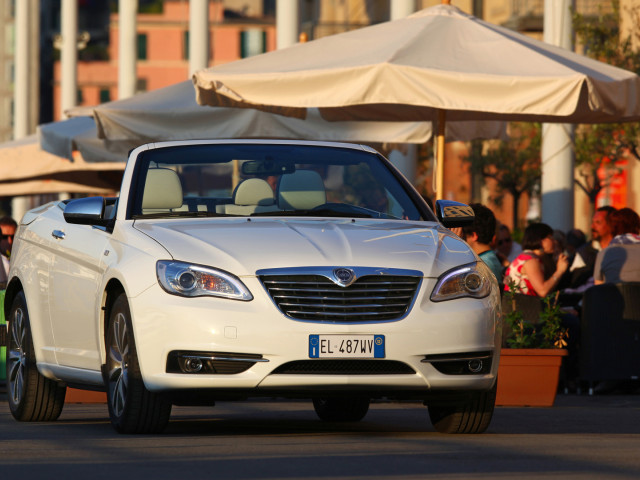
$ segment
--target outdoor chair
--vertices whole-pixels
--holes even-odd
[[[599,284],[588,289],[584,294],[581,323],[580,366],[580,379],[589,383],[589,394],[593,393],[594,382],[607,381],[636,380],[640,378],[640,283]]]

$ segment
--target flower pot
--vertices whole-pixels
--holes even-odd
[[[502,349],[498,373],[498,379],[496,405],[505,406],[535,406],[548,407],[553,406],[557,391],[562,357],[569,353],[563,349]]]
[[[106,393],[104,392],[82,390],[73,388],[67,388],[65,399],[65,404],[72,403],[107,403]]]

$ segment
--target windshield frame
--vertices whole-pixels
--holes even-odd
[[[142,213],[142,194],[147,171],[152,162],[158,165],[195,165],[208,163],[193,157],[194,152],[199,155],[218,154],[222,151],[245,150],[270,149],[276,152],[295,152],[306,151],[314,153],[327,152],[330,159],[326,162],[300,160],[299,165],[312,164],[324,167],[346,165],[358,165],[357,160],[363,160],[359,164],[367,164],[383,176],[390,175],[394,180],[384,184],[384,190],[395,197],[400,197],[403,205],[410,205],[420,217],[414,221],[428,221],[437,222],[437,218],[423,198],[391,162],[378,152],[368,146],[344,144],[334,144],[322,142],[306,142],[246,141],[226,142],[170,142],[150,145],[151,148],[140,151],[137,156],[135,168],[132,173],[126,219],[159,218],[176,218],[249,216],[247,215],[229,215],[224,213],[207,215],[151,215]],[[370,217],[396,220],[400,218],[391,214]],[[307,210],[304,215],[326,218],[327,214],[313,215]],[[349,159],[342,163],[335,156]],[[342,218],[352,216],[347,214],[339,214]],[[293,216],[285,211],[282,216]],[[181,161],[180,156],[189,160]],[[363,217],[354,214],[354,218]],[[277,213],[271,216],[278,217]],[[253,156],[246,159],[252,160]],[[330,157],[333,151],[334,157]]]

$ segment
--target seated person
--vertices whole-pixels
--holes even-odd
[[[495,246],[495,252],[504,267],[508,267],[511,262],[522,252],[522,246],[513,240],[509,228],[505,224],[500,224],[496,233]]]
[[[596,258],[599,251],[607,247],[613,236],[609,218],[616,209],[610,206],[605,206],[597,209],[592,218],[591,229],[592,240],[579,248],[569,269],[569,281],[563,282],[563,286],[568,284],[567,293],[581,293],[588,288],[593,285],[593,277]]]
[[[508,267],[504,278],[505,291],[510,291],[512,285],[521,293],[534,296],[545,297],[554,289],[563,273],[567,270],[568,266],[567,256],[563,253],[559,254],[557,259],[555,273],[545,280],[543,264],[540,258],[544,253],[554,254],[553,229],[544,223],[533,223],[525,229],[522,245],[524,250]]]
[[[623,208],[610,214],[613,238],[606,248],[597,253],[594,270],[594,284],[630,282],[640,282],[640,216],[630,208]]]
[[[496,220],[492,211],[488,208],[478,203],[470,205],[474,212],[475,218],[473,224],[461,228],[461,237],[465,240],[474,251],[489,267],[495,276],[499,284],[502,284],[503,270],[502,264],[490,246],[495,236],[496,230]]]

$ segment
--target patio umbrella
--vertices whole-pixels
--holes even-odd
[[[33,195],[47,193],[113,193],[119,189],[125,163],[86,163],[80,157],[73,162],[41,150],[35,134],[20,140],[0,144],[0,196]]]
[[[233,138],[267,138],[300,139],[373,143],[425,143],[432,135],[430,122],[361,122],[357,121],[331,122],[324,120],[316,109],[312,109],[306,119],[291,118],[250,109],[218,108],[201,107],[196,102],[191,81],[187,81],[95,107],[75,107],[65,112],[73,118],[41,125],[37,128],[41,148],[49,152],[73,160],[77,151],[86,162],[109,162],[126,161],[128,151],[143,143],[167,140]],[[474,138],[502,138],[506,136],[506,129],[503,122],[452,122],[447,131],[448,138],[456,140],[470,140]]]
[[[105,103],[93,109],[99,137],[112,142],[138,141],[139,143],[163,140],[226,138],[272,138],[381,143],[423,143],[429,140],[432,134],[431,123],[423,121],[384,121],[363,123],[358,121],[326,121],[316,109],[310,109],[305,119],[288,117],[251,109],[240,110],[235,108],[204,108],[197,103],[193,93],[193,84],[188,80],[174,85],[137,95],[126,99]],[[496,138],[504,136],[505,128],[503,122],[453,122],[448,133],[450,139],[469,140],[475,138]],[[86,109],[77,112],[86,114]]]
[[[83,115],[59,121],[42,124],[37,127],[37,132],[39,143],[41,149],[54,155],[66,158],[73,162],[77,162],[79,158],[87,164],[104,163],[102,164],[119,163],[123,164],[127,161],[128,151],[144,142],[139,141],[135,142],[119,141],[112,142],[98,138],[98,131],[93,116],[93,108],[79,107],[73,109],[74,114]],[[125,165],[120,165],[121,170]],[[94,168],[102,168],[98,166]]]
[[[449,5],[439,5],[418,12],[408,17],[328,37],[198,72],[193,77],[197,100],[201,105],[248,107],[303,118],[310,108],[317,108],[326,120],[426,121],[438,122],[437,195],[442,196],[444,124],[449,121],[489,120],[588,123],[635,121],[640,119],[640,76],[545,43],[481,20]]]

